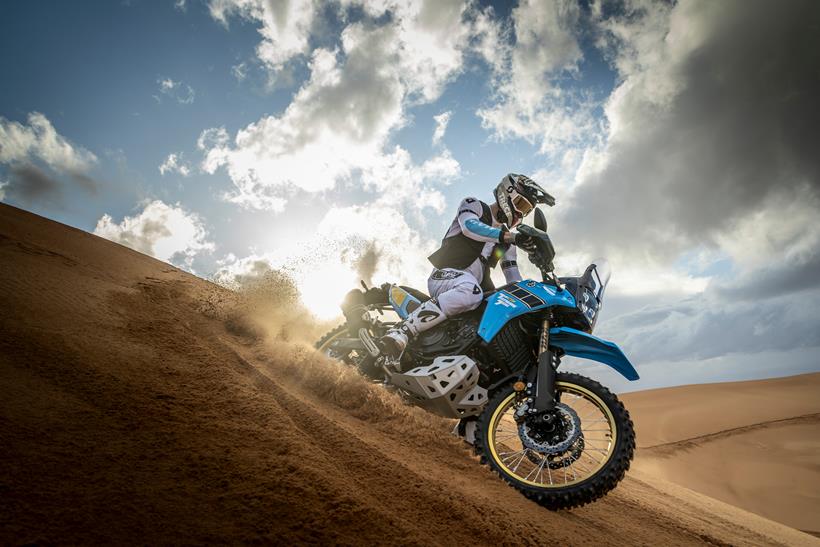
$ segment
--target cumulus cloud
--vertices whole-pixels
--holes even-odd
[[[75,186],[88,193],[97,193],[97,182],[87,173],[98,161],[96,156],[89,151],[70,142],[58,133],[50,121],[41,113],[33,112],[28,115],[27,125],[0,117],[0,163],[8,166],[9,179],[5,182],[4,197],[29,206],[40,205],[51,207],[60,207],[63,203],[62,182],[66,179]]]
[[[236,187],[227,199],[248,207],[280,210],[295,191],[319,193],[360,174],[366,181],[374,181],[379,171],[407,164],[403,159],[407,154],[398,150],[384,152],[390,133],[406,124],[405,108],[410,103],[431,101],[438,97],[445,83],[461,70],[463,51],[468,41],[469,27],[461,22],[466,6],[461,2],[428,2],[415,3],[395,2],[375,3],[344,2],[342,7],[363,9],[366,15],[363,20],[348,24],[341,32],[339,49],[317,48],[312,52],[308,65],[310,75],[283,113],[263,118],[239,131],[233,140],[222,127],[204,131],[197,144],[205,154],[202,169],[210,173],[224,167]],[[265,8],[252,3],[243,3],[240,12],[236,2],[230,10],[221,3],[212,3],[212,14],[221,20],[234,13],[264,21]],[[441,153],[433,162],[452,174],[453,157]],[[304,50],[301,46],[284,49],[289,58]],[[432,165],[411,165],[414,170],[425,171]],[[406,173],[403,181],[420,179],[413,173]],[[277,67],[284,58],[270,61]]]
[[[169,173],[176,173],[184,177],[190,176],[190,166],[184,161],[182,153],[171,153],[159,167],[159,171],[163,176]]]
[[[58,207],[62,205],[63,196],[60,183],[45,171],[32,164],[25,164],[12,167],[10,171],[11,177],[4,190],[11,199],[29,206],[37,204],[53,207]]]
[[[38,112],[33,112],[28,115],[28,126],[0,117],[0,163],[9,164],[31,163],[35,161],[41,161],[56,171],[74,173],[85,173],[97,162],[97,158],[92,152],[71,143],[64,137],[58,133],[46,116]]]
[[[447,111],[433,117],[436,124],[432,139],[433,146],[440,144],[443,138],[450,120],[452,113],[453,112]]]
[[[446,149],[421,164],[415,164],[407,151],[397,145],[393,150],[373,158],[370,164],[361,172],[361,181],[364,188],[375,190],[380,197],[375,201],[376,204],[395,205],[402,202],[408,203],[413,209],[420,210],[429,208],[438,213],[443,213],[446,201],[439,188],[458,178],[461,173],[460,165]]]
[[[170,78],[161,77],[157,80],[158,90],[158,94],[153,97],[160,103],[163,97],[173,100],[180,104],[192,104],[195,99],[195,91],[191,86],[180,81],[176,81]]]
[[[145,203],[141,213],[134,216],[126,216],[118,224],[108,213],[100,218],[94,230],[95,234],[162,260],[190,266],[195,256],[199,253],[214,250],[214,244],[210,241],[202,219],[195,213],[187,211],[179,204],[169,205],[159,200]]]
[[[820,157],[813,148],[820,114],[814,103],[820,89],[816,68],[820,62],[820,36],[807,21],[820,21],[820,6],[810,1],[787,10],[767,2],[682,2],[676,5],[630,2],[626,13],[599,21],[622,82],[613,92],[605,108],[610,130],[602,154],[590,156],[581,171],[579,183],[565,222],[574,228],[568,236],[592,246],[605,233],[607,242],[633,255],[646,252],[672,260],[684,250],[705,243],[728,248],[725,234],[735,225],[776,203],[779,207],[817,195],[820,178]]]
[[[820,85],[816,69],[820,60],[820,39],[812,22],[820,21],[820,7],[811,2],[793,2],[786,7],[763,2],[682,2],[674,3],[626,2],[622,10],[596,11],[599,40],[620,79],[606,104],[607,132],[605,144],[584,154],[574,189],[555,223],[555,237],[567,246],[596,254],[606,249],[629,271],[615,294],[629,294],[625,287],[651,288],[660,302],[600,323],[599,334],[618,340],[650,381],[644,387],[672,382],[729,380],[744,375],[780,375],[817,370],[820,324],[815,311],[820,301],[820,185],[820,157],[812,150],[820,115],[814,104]],[[704,283],[683,300],[673,298],[682,282],[660,283],[663,271]],[[616,267],[613,284],[623,277]]]
[[[312,25],[317,13],[319,6],[311,0],[285,0],[273,2],[262,0],[210,0],[209,5],[210,15],[227,27],[231,16],[262,24],[258,30],[263,39],[256,48],[257,57],[271,70],[278,71],[293,58],[309,53],[309,41]]]
[[[383,18],[388,14],[391,20],[386,25],[395,33],[396,49],[385,53],[396,58],[402,81],[411,97],[424,102],[431,102],[439,97],[445,85],[461,71],[464,51],[470,39],[472,30],[468,20],[472,17],[467,3],[462,0],[423,0],[412,2],[397,0],[376,1],[344,0],[342,5],[361,6],[372,18]]]
[[[566,151],[566,147],[585,148],[600,130],[592,112],[598,103],[585,95],[560,84],[560,78],[576,74],[583,55],[578,40],[581,29],[581,5],[570,0],[523,0],[513,10],[509,21],[495,20],[491,11],[485,10],[476,20],[476,51],[486,59],[494,74],[495,99],[493,103],[477,111],[483,126],[500,139],[519,138],[538,145],[541,153],[548,154]]]

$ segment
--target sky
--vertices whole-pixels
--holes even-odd
[[[113,240],[223,284],[234,285],[276,269],[292,275],[307,306],[321,319],[337,316],[339,299],[362,278],[369,283],[400,282],[424,289],[431,266],[425,257],[435,250],[464,196],[491,201],[493,188],[507,172],[529,174],[558,199],[546,212],[560,275],[577,275],[597,256],[609,258],[614,272],[595,334],[620,344],[643,378],[631,385],[602,366],[568,363],[620,390],[780,376],[820,370],[820,3],[813,1],[590,1],[338,0],[143,0],[67,2],[3,2],[0,26],[0,200]],[[536,278],[536,269],[523,263],[524,274]]]

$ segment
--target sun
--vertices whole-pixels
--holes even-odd
[[[358,286],[358,281],[356,275],[342,263],[331,263],[317,266],[301,276],[297,283],[300,293],[301,300],[305,307],[318,318],[324,320],[331,319],[342,316],[340,305],[346,293]]]

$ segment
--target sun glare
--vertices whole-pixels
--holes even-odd
[[[302,302],[309,310],[320,319],[331,319],[341,315],[340,305],[346,293],[359,285],[355,274],[342,264],[335,264],[327,264],[318,266],[302,276],[298,284]]]

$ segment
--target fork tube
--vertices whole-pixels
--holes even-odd
[[[548,349],[549,337],[549,320],[545,319],[542,322],[540,338],[539,349],[539,356]]]
[[[553,409],[555,405],[554,391],[555,389],[555,371],[553,364],[552,352],[548,350],[549,344],[549,320],[542,320],[542,327],[540,337],[536,384],[536,392],[534,405],[534,409],[538,412],[548,411]]]

